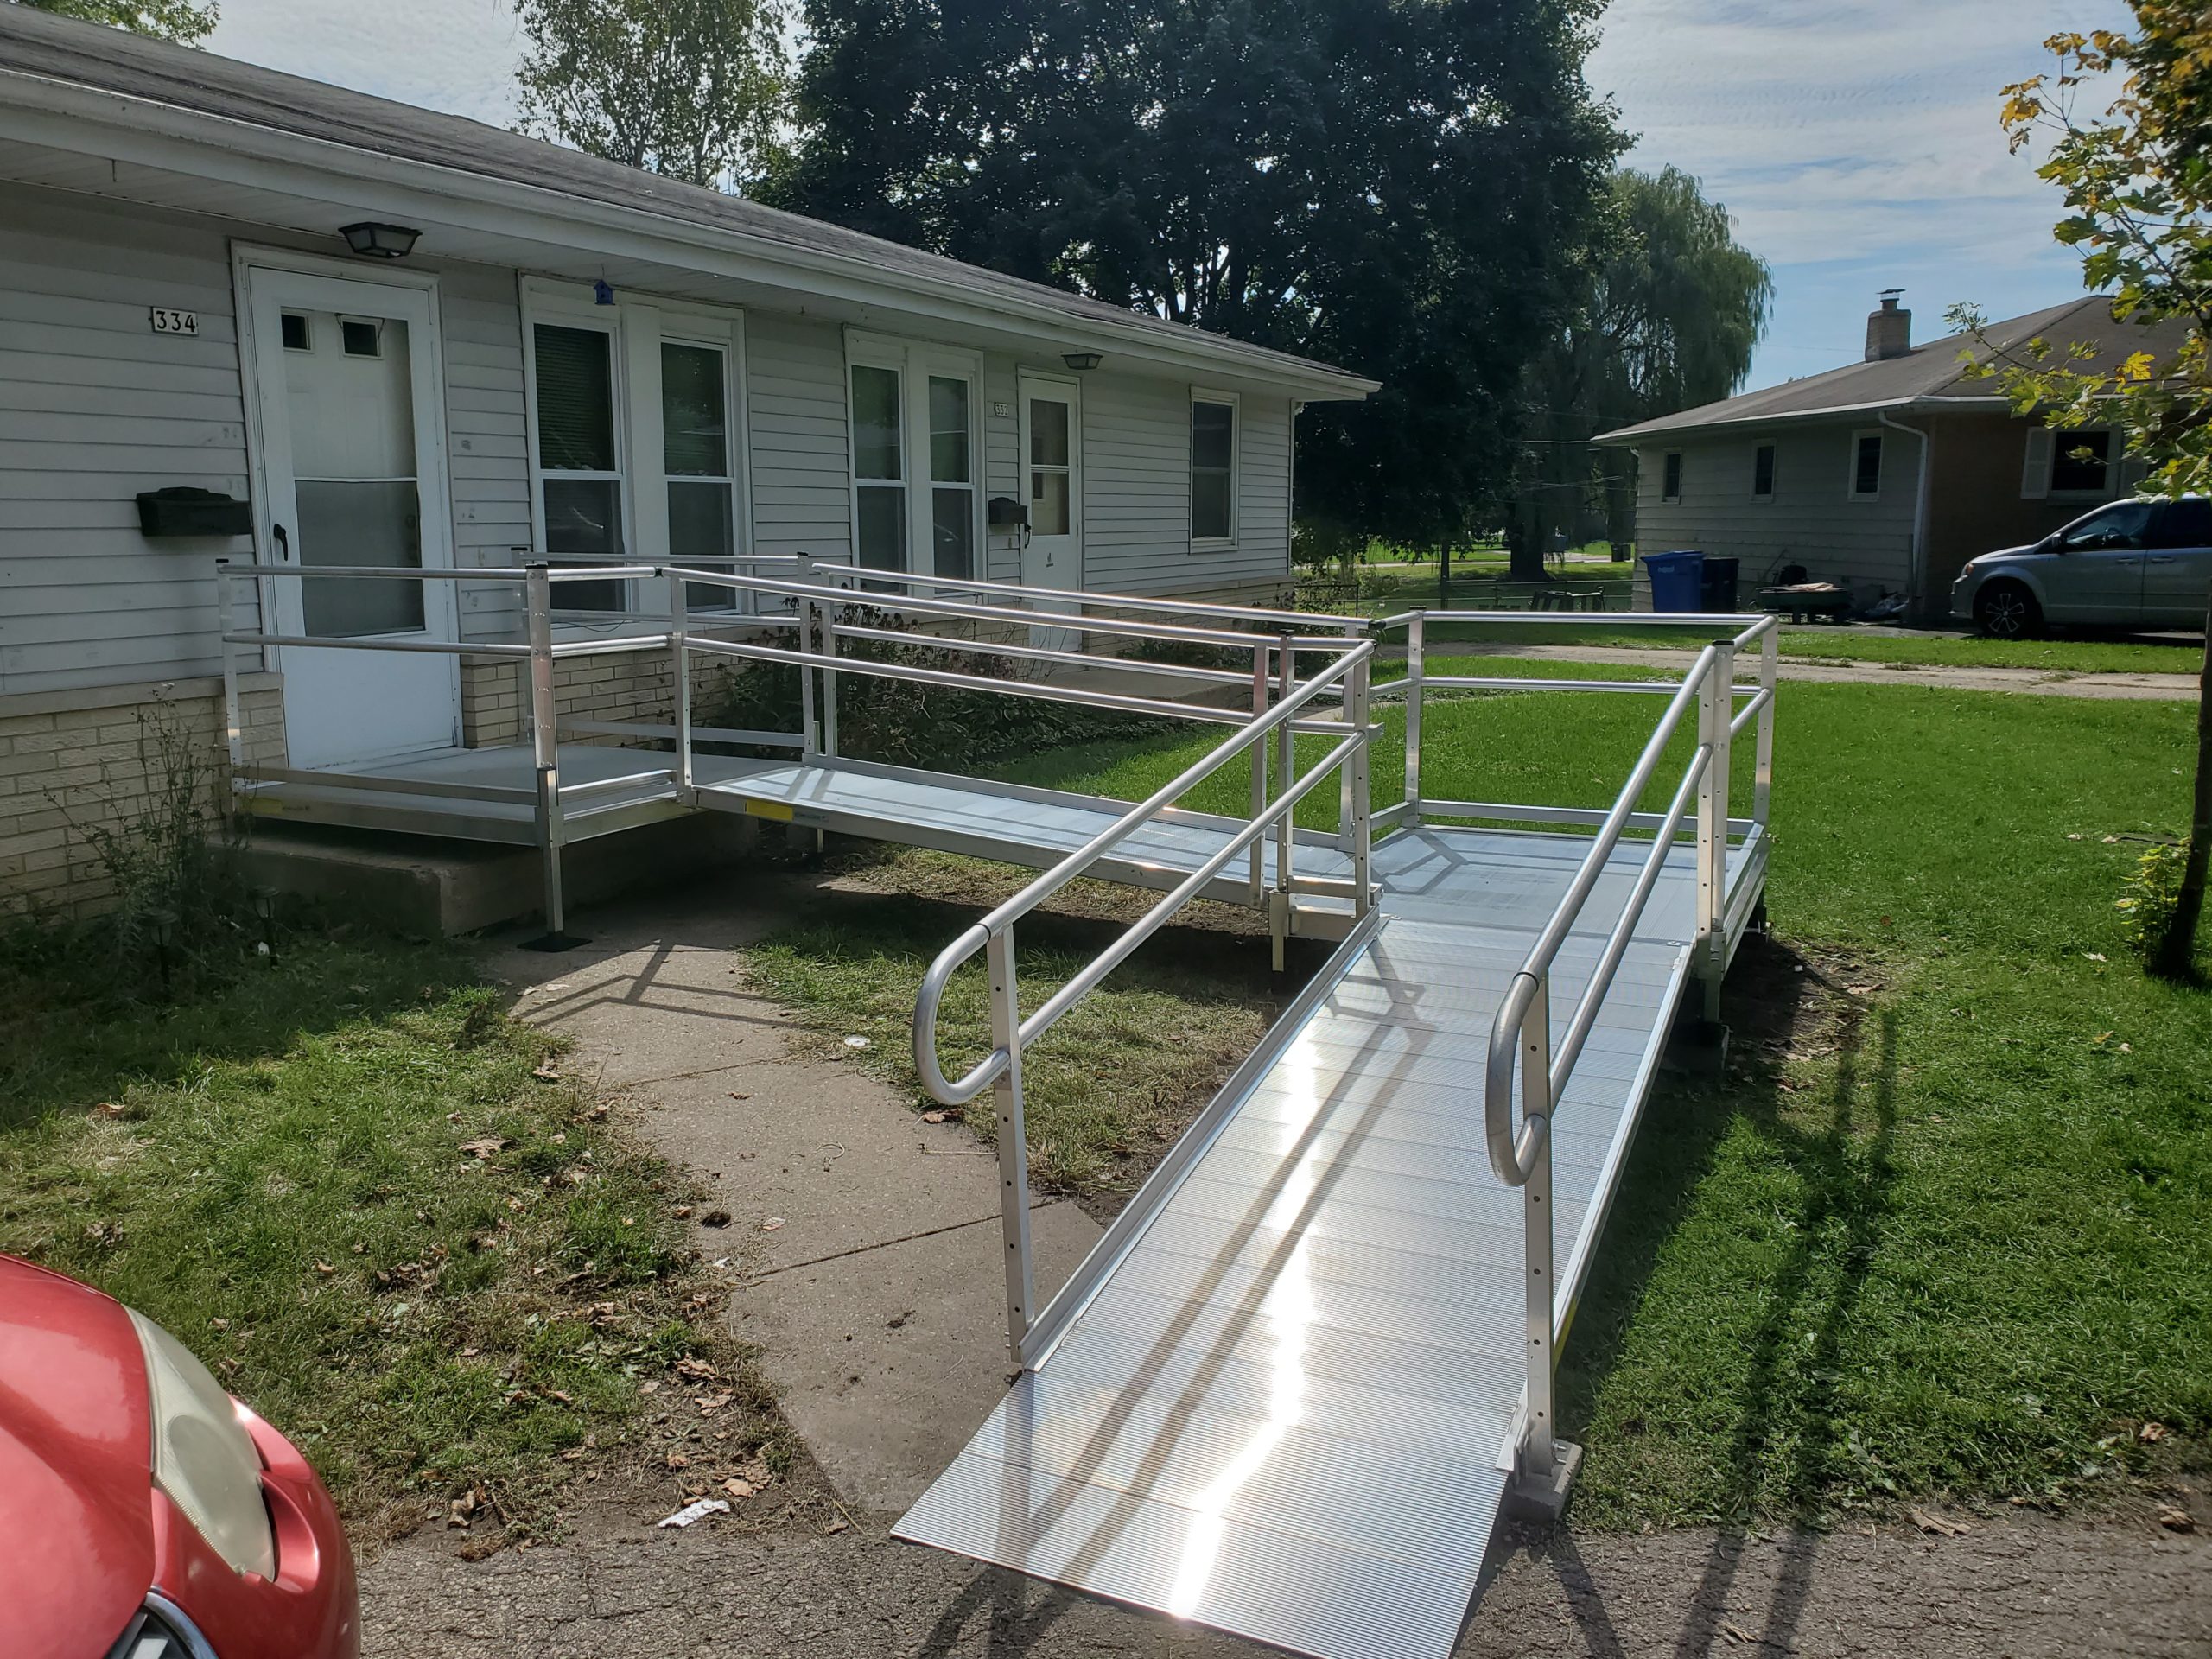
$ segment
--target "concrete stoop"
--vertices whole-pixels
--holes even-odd
[[[296,824],[256,825],[236,855],[253,886],[315,901],[396,934],[423,938],[457,936],[539,913],[543,893],[543,860],[535,848]],[[566,904],[571,910],[678,880],[726,862],[752,849],[756,829],[750,819],[716,812],[666,820],[571,844],[563,852]]]

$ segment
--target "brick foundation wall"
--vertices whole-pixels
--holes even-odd
[[[73,917],[98,910],[109,896],[110,886],[86,828],[125,825],[147,808],[160,789],[159,725],[170,722],[188,737],[194,764],[205,769],[204,793],[213,817],[229,805],[224,765],[224,709],[219,681],[188,681],[0,698],[0,915],[41,910]],[[242,688],[241,709],[248,758],[259,764],[283,765],[284,743],[280,690],[273,676],[254,676]]]
[[[556,707],[562,720],[666,721],[673,720],[672,666],[666,651],[562,658],[555,663]],[[523,741],[527,709],[527,661],[506,658],[463,658],[461,677],[462,741],[467,747],[487,747]],[[728,662],[695,654],[690,666],[695,716],[700,710],[699,700],[717,687]],[[640,740],[564,733],[563,741],[612,744]]]

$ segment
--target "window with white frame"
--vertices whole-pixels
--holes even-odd
[[[721,569],[742,550],[747,531],[742,469],[741,322],[736,312],[645,297],[598,304],[589,292],[553,283],[529,283],[524,288],[533,495],[543,551],[556,565],[669,561]],[[629,607],[631,583],[613,581],[557,584],[555,604],[563,611],[621,612]],[[695,607],[730,608],[730,591],[694,583],[688,598]],[[658,613],[658,594],[641,606]]]
[[[1224,394],[1195,393],[1191,406],[1190,538],[1194,545],[1231,543],[1236,534],[1236,456],[1237,409],[1236,399]]]
[[[2024,497],[2102,500],[2116,492],[2116,465],[2121,448],[2117,435],[2109,429],[2056,429],[2037,427],[2026,429],[2027,459],[2023,479]]]
[[[977,473],[978,363],[973,356],[930,346],[850,334],[847,341],[855,563],[867,569],[958,579],[976,577],[981,506]]]
[[[1853,433],[1847,495],[1853,500],[1869,500],[1878,499],[1881,490],[1884,444],[1884,435],[1878,429]]]

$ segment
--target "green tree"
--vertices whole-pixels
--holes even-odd
[[[524,50],[518,72],[522,130],[636,168],[722,189],[747,189],[779,162],[778,129],[785,107],[787,56],[782,40],[783,13],[776,0],[517,0]]]
[[[2134,33],[2059,34],[2046,41],[2057,70],[2006,87],[2001,118],[2016,151],[2035,142],[2048,146],[2039,175],[2063,190],[2067,211],[2054,230],[2059,242],[2082,250],[2086,285],[2110,294],[2115,320],[2171,325],[2156,338],[2177,344],[2120,355],[2082,341],[2058,346],[2039,338],[2016,353],[1967,353],[1969,374],[1995,378],[2021,414],[2039,414],[2050,427],[2118,426],[2132,457],[2148,468],[2148,493],[2212,493],[2212,15],[2199,0],[2133,0]],[[2147,945],[2152,969],[2175,978],[2190,973],[2212,856],[2212,641],[2209,641],[2189,843],[2171,919]],[[2119,96],[2098,113],[2082,102],[2121,74]],[[1974,307],[1957,308],[1953,319],[1980,335],[1982,320]]]
[[[808,0],[811,49],[798,79],[797,159],[773,199],[810,213],[1188,324],[1342,365],[1384,383],[1365,405],[1316,404],[1301,417],[1297,471],[1301,523],[1349,547],[1376,536],[1412,546],[1452,546],[1497,519],[1516,449],[1514,397],[1528,356],[1564,312],[1570,260],[1623,141],[1581,77],[1599,0]]]
[[[219,7],[213,0],[195,4],[193,0],[12,0],[31,9],[119,28],[186,44],[196,44],[213,29],[219,19]]]
[[[1725,207],[1705,199],[1696,179],[1670,166],[1655,174],[1624,168],[1615,174],[1608,201],[1591,235],[1579,302],[1526,377],[1527,435],[1510,540],[1516,577],[1540,577],[1542,556],[1557,528],[1573,526],[1594,498],[1604,501],[1610,539],[1625,544],[1634,486],[1632,454],[1591,447],[1594,434],[1728,397],[1742,383],[1769,315],[1774,286],[1768,265],[1735,241],[1733,224]]]

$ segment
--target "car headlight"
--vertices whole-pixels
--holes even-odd
[[[134,1310],[129,1314],[140,1338],[149,1377],[153,1479],[232,1570],[274,1577],[274,1537],[262,1491],[260,1458],[226,1391],[199,1360],[170,1334]]]

